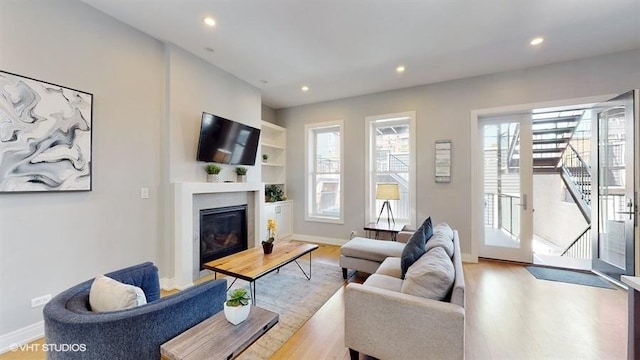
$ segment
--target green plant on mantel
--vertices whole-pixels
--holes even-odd
[[[245,167],[236,167],[235,172],[236,170],[236,174],[242,176],[247,174],[248,169]]]
[[[220,173],[221,169],[221,168],[219,165],[215,164],[206,164],[204,168],[207,174],[211,174],[216,175]]]
[[[241,306],[245,306],[249,304],[250,297],[249,296],[246,289],[242,288],[238,288],[229,293],[229,297],[226,303],[227,306],[236,307]]]
[[[280,186],[276,185],[268,185],[266,186],[265,187],[265,196],[267,197],[269,202],[273,202],[280,201],[284,200],[284,193]]]

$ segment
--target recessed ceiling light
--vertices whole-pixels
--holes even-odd
[[[203,21],[204,21],[205,24],[211,27],[215,26],[216,24],[215,20],[211,17],[205,17]]]
[[[536,46],[537,45],[542,44],[540,43],[544,42],[544,38],[540,37],[535,37],[537,38],[532,39],[530,43],[530,45]]]
[[[306,92],[310,90],[308,86],[302,86],[301,89],[303,92]]]
[[[263,84],[268,84],[268,81],[266,80],[261,80],[259,81]]]
[[[400,65],[400,67],[399,65],[396,69],[396,71],[399,73],[403,73],[405,70],[405,66]]]
[[[215,50],[211,47],[205,47],[204,50],[208,52],[213,53]]]

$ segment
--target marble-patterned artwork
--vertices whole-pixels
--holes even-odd
[[[91,191],[92,94],[1,71],[0,72],[0,192],[73,191]]]

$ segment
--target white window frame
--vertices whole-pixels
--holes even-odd
[[[375,197],[376,189],[375,179],[373,178],[375,169],[375,139],[376,133],[372,131],[375,125],[381,123],[399,121],[408,118],[409,128],[409,157],[410,161],[409,174],[409,190],[410,212],[409,220],[407,225],[417,228],[416,217],[416,136],[417,131],[416,126],[416,111],[405,112],[371,116],[365,117],[365,205],[367,222],[375,222],[378,216],[380,209],[375,209],[376,201]],[[396,223],[405,223],[401,222],[396,221]]]
[[[305,220],[308,221],[329,223],[344,224],[344,159],[344,124],[343,120],[325,122],[305,124],[305,216]],[[315,160],[316,150],[312,135],[315,130],[333,127],[338,127],[340,134],[340,168],[339,172],[340,190],[340,212],[339,217],[321,216],[314,213],[315,182],[311,180],[316,172],[315,169],[316,164]]]

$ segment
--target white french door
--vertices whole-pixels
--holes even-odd
[[[484,206],[483,217],[484,230],[478,253],[480,257],[531,263],[532,259],[533,218],[532,199],[532,127],[530,114],[488,117],[479,119],[477,136],[482,149]]]
[[[636,123],[639,111],[638,103],[639,99],[638,90],[634,90],[598,105],[597,122],[597,178],[595,183],[596,201],[593,211],[597,220],[596,225],[597,231],[592,234],[593,238],[592,247],[593,251],[592,270],[617,280],[623,275],[635,275],[635,251],[636,242],[635,235],[638,225],[638,181],[636,173],[638,164]]]

